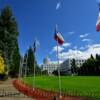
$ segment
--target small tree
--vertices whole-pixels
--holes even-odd
[[[5,68],[3,56],[2,58],[0,54],[0,74],[4,74],[5,72]]]
[[[4,80],[8,78],[7,77],[5,66],[4,60],[2,56],[0,54],[0,80]]]

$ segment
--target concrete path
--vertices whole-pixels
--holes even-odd
[[[8,79],[8,80],[4,82],[0,82],[0,100],[33,100],[33,99],[26,96],[20,93],[14,88],[12,84],[12,80],[10,79]],[[34,98],[34,100],[35,100],[35,99]]]

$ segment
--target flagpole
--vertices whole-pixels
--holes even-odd
[[[35,63],[35,56],[36,52],[37,44],[36,38],[33,45],[34,58],[34,70],[33,83],[33,90],[35,90],[35,68],[36,64]]]
[[[19,80],[21,77],[21,68],[22,62],[20,57],[20,61],[19,72]]]
[[[25,79],[27,76],[27,65],[28,55],[28,51],[26,51],[26,55],[25,64]]]
[[[22,71],[23,67],[23,57],[20,57],[20,61],[19,74],[19,78],[21,81],[23,74],[23,69]]]
[[[33,83],[33,90],[35,90],[35,57],[34,59],[34,72]],[[34,53],[34,58],[35,56],[35,51]]]
[[[62,98],[61,91],[61,80],[60,73],[60,69],[59,56],[59,50],[58,49],[59,45],[57,41],[57,54],[58,66],[58,71],[59,83],[59,98]]]

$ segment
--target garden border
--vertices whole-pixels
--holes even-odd
[[[26,95],[34,99],[35,98],[37,100],[92,100],[87,98],[82,97],[72,96],[62,94],[62,98],[59,98],[59,93],[51,91],[48,91],[43,89],[35,88],[33,91],[33,88],[23,82],[24,81],[18,80],[14,80],[12,83],[13,85],[17,90],[25,95]]]

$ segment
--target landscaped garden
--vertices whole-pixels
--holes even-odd
[[[73,77],[69,76],[62,76],[61,79],[61,83],[62,93],[67,95],[76,96],[88,97],[91,98],[100,99],[100,77],[90,76],[71,76]],[[48,77],[50,76],[37,76],[35,82],[35,87],[40,88],[47,90],[54,91],[58,92],[59,87],[58,82],[58,77],[52,76]],[[26,77],[28,78],[24,78],[23,81],[31,86],[33,86],[33,77]]]

